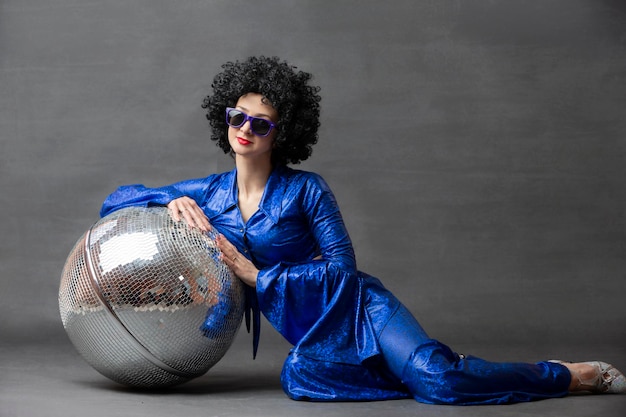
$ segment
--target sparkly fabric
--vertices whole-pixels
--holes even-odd
[[[175,198],[186,196],[193,198],[204,211],[212,225],[230,241],[260,269],[257,279],[256,297],[252,293],[251,302],[294,347],[285,361],[281,377],[283,387],[289,398],[322,401],[353,400],[376,400],[413,397],[419,401],[437,403],[474,404],[522,401],[566,395],[570,376],[566,368],[558,364],[495,364],[480,360],[462,360],[443,345],[428,338],[416,322],[401,320],[406,309],[377,279],[357,270],[353,249],[333,194],[319,175],[278,166],[271,174],[257,212],[245,223],[237,207],[236,170],[199,179],[183,181],[166,187],[147,188],[142,185],[123,186],[107,198],[101,210],[102,216],[126,206],[165,205]],[[456,389],[464,384],[472,386],[470,390]],[[462,374],[469,382],[460,383]]]
[[[404,369],[403,379],[416,400],[424,403],[469,405],[488,404],[506,404],[566,396],[570,379],[569,372],[548,362],[541,362],[537,364],[515,363],[500,363],[490,362],[471,356],[461,357],[439,342],[431,339],[417,347]]]

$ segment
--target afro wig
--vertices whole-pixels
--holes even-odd
[[[212,128],[211,138],[226,154],[232,151],[227,138],[228,125],[225,120],[225,107],[234,107],[241,96],[250,93],[256,93],[265,97],[278,113],[277,130],[272,153],[272,161],[274,165],[297,164],[307,159],[312,154],[312,146],[317,142],[318,134],[320,107],[319,87],[307,85],[312,75],[301,71],[285,62],[281,62],[277,57],[251,57],[242,62],[228,62],[222,66],[223,71],[215,76],[212,85],[213,94],[206,97],[202,105],[207,111],[206,116]]]

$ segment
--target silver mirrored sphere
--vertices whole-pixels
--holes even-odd
[[[174,222],[165,207],[131,207],[119,210],[99,220],[79,239],[67,258],[62,274],[59,292],[59,307],[63,325],[72,343],[87,362],[103,375],[121,384],[147,388],[171,386],[185,382],[204,374],[223,357],[233,341],[242,321],[244,306],[244,285],[220,259],[214,232],[204,233],[188,227],[184,221]]]

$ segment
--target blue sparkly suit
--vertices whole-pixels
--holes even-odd
[[[562,365],[545,362],[534,364],[488,362],[475,357],[456,354],[446,346],[428,336],[409,312],[377,279],[357,270],[352,245],[333,194],[322,178],[316,174],[281,166],[274,169],[268,181],[257,212],[244,223],[238,208],[236,170],[199,179],[189,180],[158,188],[131,185],[121,187],[107,198],[101,210],[102,216],[127,206],[165,205],[175,198],[187,196],[195,200],[207,216],[212,226],[220,232],[260,269],[257,279],[256,296],[259,309],[278,332],[294,345],[283,366],[281,381],[286,394],[292,399],[321,401],[376,400],[414,397],[419,402],[453,404],[492,404],[518,402],[566,395],[570,379],[569,371]]]

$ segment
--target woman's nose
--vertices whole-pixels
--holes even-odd
[[[240,130],[244,132],[249,134],[252,133],[251,126],[251,124],[249,120],[246,120],[242,126],[241,125]]]

